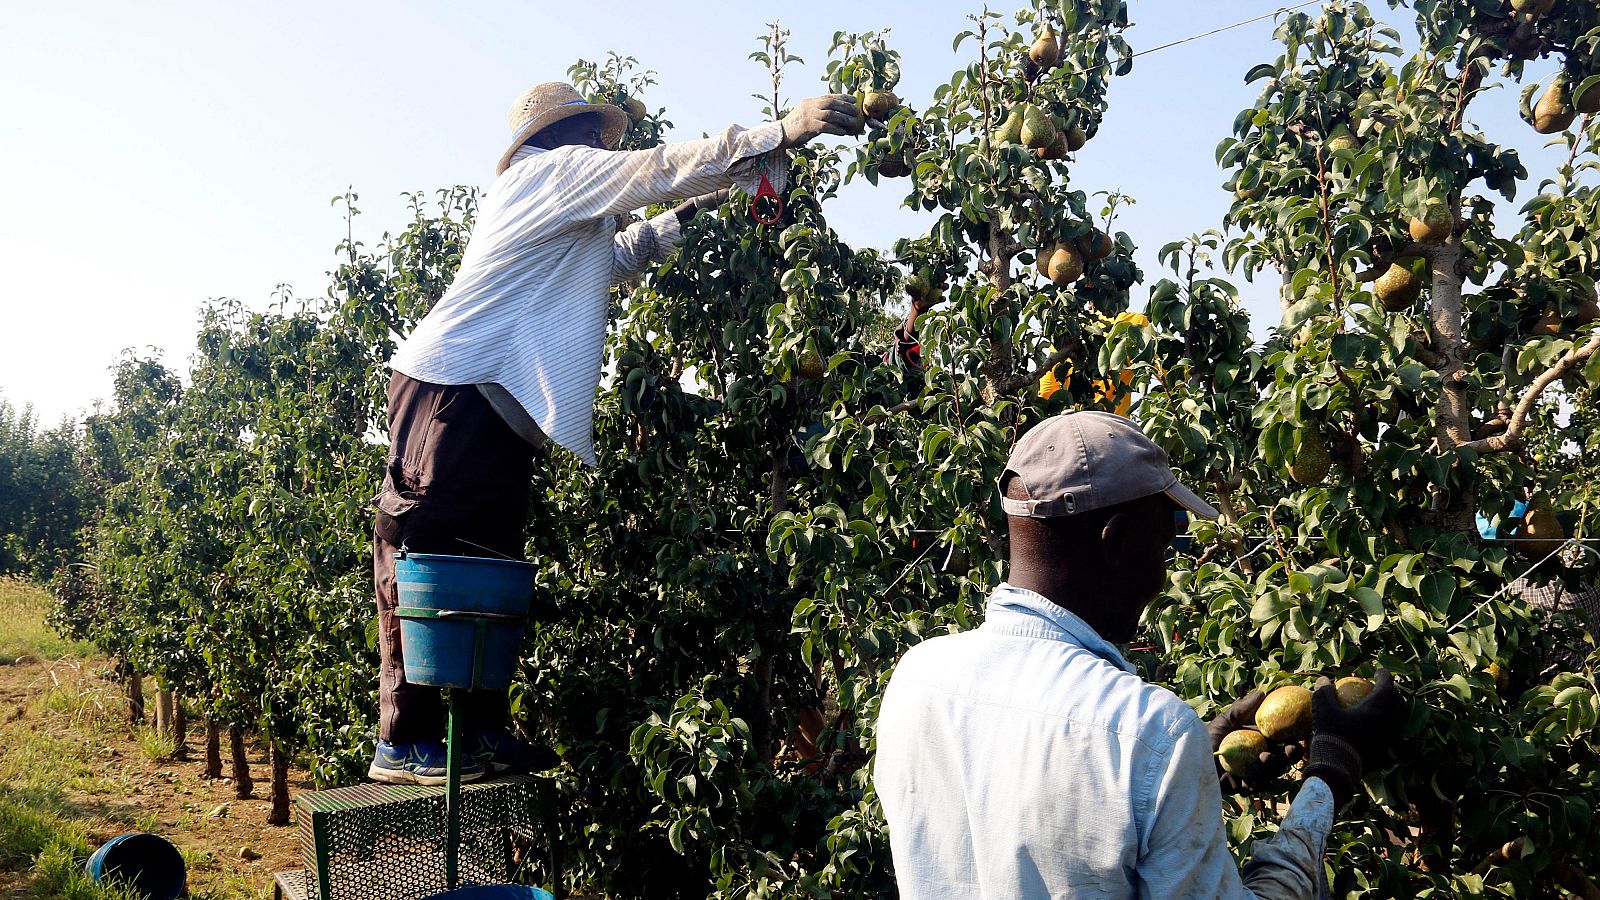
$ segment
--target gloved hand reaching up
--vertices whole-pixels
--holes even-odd
[[[842,135],[859,133],[865,120],[854,96],[849,94],[831,94],[801,100],[780,122],[784,136],[781,148],[788,149],[802,146],[822,134]]]
[[[680,225],[687,224],[699,211],[714,210],[727,200],[729,193],[728,189],[721,190],[693,198],[678,205],[674,210]]]
[[[1390,674],[1379,668],[1374,679],[1374,690],[1363,699],[1348,707],[1341,705],[1334,686],[1329,684],[1320,685],[1313,695],[1314,724],[1305,777],[1320,777],[1331,788],[1337,807],[1343,807],[1359,787],[1364,768],[1382,763],[1387,757],[1388,747],[1404,718],[1404,704]]]

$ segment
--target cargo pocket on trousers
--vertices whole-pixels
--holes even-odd
[[[403,517],[418,505],[419,501],[416,497],[407,497],[388,485],[371,501],[376,513],[374,520],[374,529],[376,534],[392,546],[400,547],[405,544],[404,538]]]

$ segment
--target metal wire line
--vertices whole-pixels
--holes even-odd
[[[1125,59],[1131,60],[1225,32],[1237,28],[1322,2],[1324,0],[1307,0],[1298,4],[1279,8],[1250,18],[1133,53]],[[1099,68],[1110,66],[1123,60],[1110,60],[1084,69],[1078,69],[1067,73],[1074,75],[1087,73]]]
[[[1445,633],[1449,634],[1476,615],[1489,604],[1509,590],[1511,586],[1524,577],[1580,539],[1568,538],[1562,544],[1526,570],[1516,579],[1510,580],[1500,589],[1448,628]]]

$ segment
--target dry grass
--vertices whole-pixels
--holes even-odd
[[[119,687],[102,677],[109,662],[93,656],[90,647],[55,635],[43,621],[50,597],[36,587],[13,580],[0,580],[0,898],[25,900],[130,900],[124,892],[93,883],[83,874],[86,857],[104,840],[127,831],[153,831],[175,841],[188,862],[191,897],[197,900],[241,900],[271,896],[266,867],[284,868],[294,859],[292,831],[263,826],[265,801],[235,802],[230,816],[210,819],[205,813],[233,794],[230,784],[200,779],[195,766],[170,762],[172,739],[156,739],[146,728],[129,725]],[[237,859],[242,843],[261,849],[268,857],[255,866]]]
[[[33,584],[19,579],[0,577],[0,666],[31,660],[59,660],[73,658],[86,658],[92,655],[94,649],[86,643],[63,638],[46,625],[44,620],[51,602],[50,596]]]

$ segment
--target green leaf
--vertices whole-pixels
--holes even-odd
[[[1420,583],[1420,595],[1426,607],[1433,611],[1442,615],[1446,614],[1455,595],[1457,586],[1454,577],[1445,572],[1433,572],[1426,575]]]

